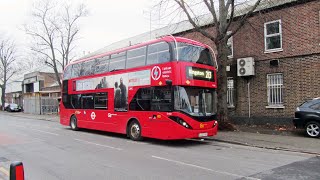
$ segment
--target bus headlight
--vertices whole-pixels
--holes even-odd
[[[219,123],[217,121],[214,121],[213,127],[214,127]]]
[[[179,124],[188,129],[192,129],[192,127],[186,122],[182,119],[178,117],[174,116],[169,116],[169,118]]]

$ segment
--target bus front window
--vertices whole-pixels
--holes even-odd
[[[194,87],[184,87],[178,86],[174,88],[174,106],[175,110],[183,112],[193,116],[211,116],[215,114],[216,113],[215,104],[216,103],[214,100],[215,96],[214,95],[215,91],[213,89],[209,89]]]
[[[210,53],[209,49],[199,46],[183,43],[179,43],[177,44],[178,48],[178,55],[179,61],[186,61],[195,63],[200,64],[210,65],[210,66],[214,65],[212,57]],[[174,50],[174,57],[178,57],[176,55],[176,49],[174,45],[173,44]]]

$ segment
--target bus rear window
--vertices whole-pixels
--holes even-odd
[[[179,43],[177,44],[178,48],[178,60],[181,61],[186,61],[201,64],[209,65],[213,66],[213,60],[211,55],[209,49],[199,46],[183,43]],[[174,58],[177,58],[175,44],[173,44],[174,50]]]
[[[72,74],[72,73],[71,69],[72,71],[72,66],[67,66],[64,71],[63,78],[63,80],[67,80],[71,78]]]

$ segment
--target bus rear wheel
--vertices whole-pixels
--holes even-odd
[[[75,115],[73,115],[70,120],[70,125],[71,129],[75,131],[79,130],[78,126],[77,125],[77,119]]]
[[[128,134],[130,138],[131,139],[135,141],[139,141],[142,140],[141,131],[141,127],[138,121],[136,120],[132,120],[134,121],[131,121],[128,127]]]

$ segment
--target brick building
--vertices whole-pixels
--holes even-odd
[[[30,73],[24,75],[23,86],[23,102],[24,112],[34,114],[49,114],[58,112],[58,98],[61,96],[60,89],[58,82],[56,81],[55,74],[53,73],[41,72],[38,71]]]
[[[253,15],[249,17],[248,21],[228,42],[230,49],[230,55],[228,73],[228,102],[230,113],[234,120],[239,123],[251,123],[262,124],[266,123],[283,124],[290,124],[297,106],[307,99],[320,97],[320,27],[319,23],[320,19],[320,0],[262,0]],[[91,54],[95,54],[142,42],[159,36],[170,34],[178,36],[182,36],[202,42],[214,47],[213,43],[209,40],[193,30],[192,26],[189,22],[186,21],[175,24],[114,43]],[[241,77],[237,75],[238,71],[237,59],[250,58],[254,60],[255,75],[248,77]],[[205,15],[198,18],[205,29],[213,25],[208,22],[208,16]],[[212,27],[209,33],[214,33]],[[242,12],[249,9],[243,8]]]
[[[320,96],[320,28],[319,24],[320,16],[320,1],[287,1],[286,3],[257,11],[239,31],[229,42],[232,50],[230,53],[230,70],[227,75],[229,80],[228,87],[232,98],[229,102],[231,115],[240,123],[248,122],[257,124],[269,122],[283,124],[290,123],[295,111],[296,107],[301,104],[304,100]],[[237,59],[245,58],[252,57],[255,63],[255,75],[250,78],[246,78],[237,76]],[[178,35],[210,44],[208,40],[192,30],[178,33]],[[248,83],[249,81],[250,101],[250,116],[249,113]]]

